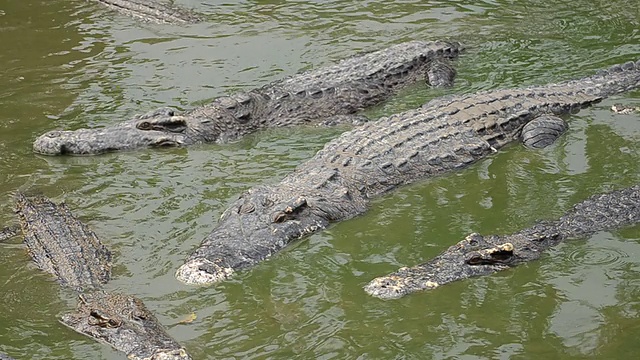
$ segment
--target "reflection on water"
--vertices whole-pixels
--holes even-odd
[[[371,212],[306,239],[254,269],[215,287],[195,288],[179,284],[172,276],[185,257],[211,230],[227,204],[253,185],[276,182],[344,129],[284,129],[259,133],[233,144],[119,153],[95,157],[43,157],[30,153],[31,139],[47,130],[105,126],[163,105],[186,109],[220,95],[255,87],[294,73],[405,40],[446,38],[465,42],[468,50],[460,58],[456,93],[550,82],[590,74],[596,69],[639,57],[640,11],[635,0],[576,2],[550,1],[396,1],[392,2],[306,1],[176,1],[205,15],[207,22],[188,26],[141,24],[86,1],[9,1],[0,5],[0,32],[5,50],[0,55],[5,82],[0,94],[3,113],[0,130],[0,223],[13,222],[10,194],[17,189],[37,191],[68,204],[115,251],[115,275],[109,287],[140,296],[175,338],[185,344],[195,358],[229,357],[382,358],[530,358],[546,356],[553,358],[621,358],[631,354],[640,331],[638,319],[638,228],[598,235],[559,246],[539,262],[487,278],[470,280],[393,302],[369,298],[360,288],[372,278],[435,255],[473,230],[484,234],[513,232],[541,218],[559,217],[566,208],[592,194],[638,182],[638,116],[612,116],[606,109],[614,102],[639,102],[638,91],[601,104],[570,118],[570,132],[551,148],[534,152],[513,146],[467,170],[402,189],[376,202]],[[73,294],[64,291],[31,265],[21,245],[9,244],[0,250],[0,351],[25,359],[122,358],[109,348],[77,335],[57,324],[56,315],[73,304]],[[380,116],[418,106],[430,98],[448,93],[417,85],[368,114]],[[191,325],[175,324],[193,311],[198,317]]]

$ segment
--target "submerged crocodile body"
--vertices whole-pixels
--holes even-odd
[[[125,353],[129,359],[190,359],[184,348],[169,336],[153,315],[144,305],[141,300],[129,295],[107,292],[101,288],[111,277],[111,254],[88,227],[73,216],[65,204],[56,204],[43,197],[28,198],[19,193],[16,197],[16,208],[25,242],[36,264],[43,270],[56,276],[59,282],[80,292],[78,306],[75,311],[62,316],[61,322],[76,331],[108,344],[116,349]]]
[[[109,281],[111,272],[111,253],[100,241],[94,232],[76,218],[64,203],[58,205],[43,197],[27,197],[19,192],[16,196],[16,212],[20,221],[24,240],[31,256],[38,267],[44,271],[54,275],[63,285],[80,291],[86,289],[97,289]]]
[[[462,168],[489,155],[519,138],[523,127],[532,120],[550,114],[569,114],[599,101],[608,96],[640,87],[640,61],[615,66],[590,77],[543,86],[491,91],[434,100],[420,108],[370,122],[343,134],[327,144],[309,161],[301,165],[279,183],[272,186],[258,186],[241,195],[222,215],[218,225],[205,239],[199,247],[175,273],[180,281],[191,284],[205,284],[223,280],[238,270],[252,266],[268,258],[294,240],[326,228],[329,224],[351,218],[365,212],[369,206],[369,201],[399,186]]]
[[[125,15],[130,16],[145,22],[181,24],[194,23],[202,21],[202,18],[192,12],[175,6],[167,2],[162,2],[155,0],[93,0]]]
[[[533,226],[514,234],[504,236],[471,234],[430,261],[410,268],[403,268],[391,274],[374,279],[363,288],[370,295],[384,299],[395,299],[417,291],[432,289],[451,282],[478,276],[487,275],[513,267],[539,258],[544,250],[554,246],[567,239],[584,237],[598,232],[640,223],[640,185],[624,189],[594,196],[576,205],[558,220],[540,222]]]
[[[159,109],[107,128],[70,131],[53,131],[40,136],[34,141],[33,148],[35,152],[50,155],[70,154],[75,155],[97,154],[112,151],[150,147],[183,146],[199,143],[215,142],[224,143],[261,129],[307,124],[354,122],[353,114],[363,109],[379,103],[393,95],[400,89],[425,77],[434,85],[449,84],[453,77],[453,69],[445,64],[451,59],[456,58],[461,49],[460,45],[454,43],[413,41],[392,46],[386,49],[346,59],[335,65],[305,72],[244,93],[218,98],[209,104],[179,115],[170,108]]]

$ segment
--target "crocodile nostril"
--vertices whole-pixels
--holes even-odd
[[[48,138],[56,138],[60,136],[61,134],[61,132],[59,131],[52,131],[45,134]]]

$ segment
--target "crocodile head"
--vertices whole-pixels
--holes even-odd
[[[52,131],[39,136],[33,143],[34,152],[47,155],[91,155],[104,153],[112,151],[151,147],[174,147],[197,142],[197,130],[188,122],[186,117],[174,115],[174,111],[169,108],[162,108],[116,125],[112,127],[97,129],[81,129],[74,131]]]
[[[518,251],[508,239],[496,236],[483,236],[473,233],[428,262],[412,267],[404,267],[393,273],[374,279],[363,288],[370,295],[383,299],[396,299],[414,292],[433,289],[445,284],[455,281],[477,276],[486,275],[509,268],[518,262]]]
[[[290,189],[272,188],[261,186],[248,191],[222,214],[219,224],[200,246],[176,272],[177,279],[188,284],[207,284],[221,281],[233,275],[237,270],[250,267],[266,259],[296,239],[325,228],[343,212],[339,208],[340,201],[327,201],[327,196],[321,196],[317,191],[303,190],[294,191]]]
[[[98,291],[80,295],[77,308],[74,312],[65,314],[61,318],[61,322],[65,325],[80,333],[110,345],[116,349],[125,353],[128,359],[161,359],[184,360],[191,359],[184,348],[169,336],[152,313],[147,308],[141,300],[130,295]]]

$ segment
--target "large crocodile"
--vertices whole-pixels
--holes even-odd
[[[472,277],[492,274],[539,258],[543,251],[569,238],[581,238],[597,232],[637,224],[640,220],[640,186],[636,185],[632,187],[594,196],[576,205],[558,220],[540,222],[531,227],[511,235],[501,236],[496,235],[484,236],[474,233],[469,235],[463,240],[452,246],[433,259],[420,265],[400,269],[392,274],[374,279],[363,288],[370,295],[384,299],[395,299],[414,292],[436,288],[447,283]]]
[[[125,353],[129,359],[190,359],[185,349],[169,336],[152,313],[147,309],[141,300],[130,295],[107,292],[101,288],[109,280],[111,272],[111,254],[90,229],[73,215],[65,204],[56,204],[44,197],[27,197],[19,193],[16,197],[16,207],[25,243],[36,264],[43,270],[56,276],[59,282],[78,291],[80,299],[76,311],[62,315],[61,322],[76,331],[108,344],[116,349]]]
[[[551,114],[569,114],[612,95],[640,87],[640,60],[615,66],[590,77],[553,84],[515,89],[489,91],[434,100],[420,108],[370,122],[343,134],[327,144],[309,161],[301,165],[279,183],[271,186],[258,186],[244,193],[223,213],[217,226],[205,239],[199,247],[176,272],[176,277],[183,282],[193,284],[211,283],[225,279],[238,270],[252,266],[276,253],[292,241],[325,228],[332,223],[349,219],[366,211],[372,198],[377,197],[399,186],[462,168],[489,155],[519,138],[523,127],[534,119]]]
[[[193,12],[175,6],[168,2],[162,2],[155,0],[93,0],[118,12],[146,22],[183,24],[201,22],[202,18]]]
[[[260,129],[305,124],[352,122],[354,113],[385,100],[405,86],[425,77],[434,85],[450,84],[454,75],[452,67],[441,65],[451,59],[456,58],[462,47],[457,43],[413,41],[395,45],[386,49],[346,59],[335,65],[305,72],[244,93],[217,98],[211,103],[179,115],[172,109],[162,108],[120,123],[115,126],[101,129],[82,129],[74,131],[52,131],[38,137],[32,146],[35,152],[48,155],[65,154],[97,154],[110,151],[149,147],[180,146],[209,142],[228,142]]]

